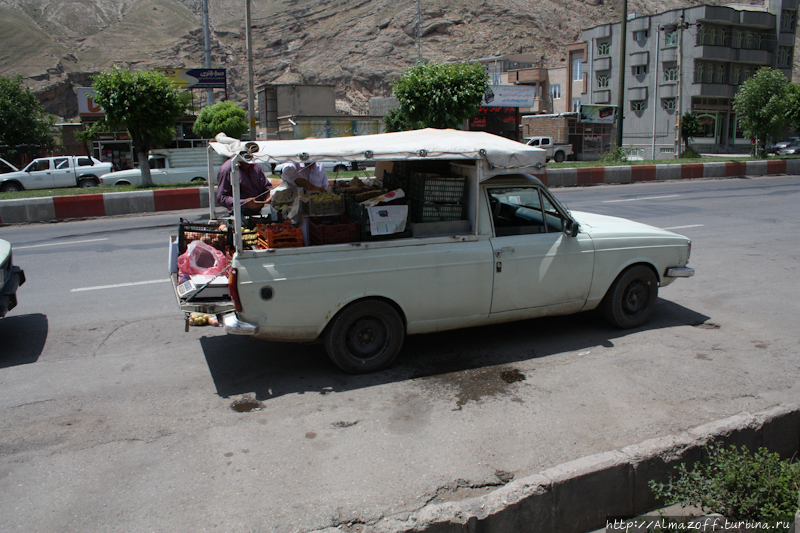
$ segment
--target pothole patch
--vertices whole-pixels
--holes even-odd
[[[698,329],[715,330],[721,329],[721,326],[717,324],[710,322],[702,322],[704,323],[698,323],[692,325]]]
[[[263,403],[253,398],[243,398],[234,401],[231,405],[231,409],[237,412],[242,413],[262,410],[264,406]]]
[[[500,376],[503,381],[510,384],[516,382],[525,380],[526,376],[521,372],[517,369],[511,369],[509,370],[505,370],[500,373]]]

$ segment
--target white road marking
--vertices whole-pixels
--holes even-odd
[[[682,229],[699,227],[703,227],[705,225],[703,224],[695,224],[693,225],[676,226],[674,227],[663,228],[661,229],[669,230]]]
[[[72,241],[52,243],[36,245],[20,246],[14,246],[13,249],[15,251],[23,249],[35,248],[51,246],[67,245],[74,244],[78,244],[92,242],[105,241],[109,238],[99,238],[101,239],[96,239],[76,241]]]
[[[88,287],[71,289],[70,292],[77,292],[94,290],[109,289],[142,285],[169,282],[170,278],[165,279],[153,280],[137,282],[133,282],[111,285]]]
[[[609,203],[626,202],[644,200],[662,199],[667,198],[672,198],[682,196],[677,194],[675,195],[656,196],[648,197],[641,197],[628,199],[608,200],[602,202],[604,203]]]

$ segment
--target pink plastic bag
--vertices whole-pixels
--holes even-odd
[[[209,245],[199,240],[194,240],[188,246],[186,252],[177,258],[177,264],[180,271],[185,274],[190,275],[216,275],[223,271],[227,265],[227,259],[224,253]]]

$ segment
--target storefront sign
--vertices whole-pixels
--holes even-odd
[[[94,102],[94,89],[91,87],[80,87],[76,89],[76,94],[78,102],[79,116],[104,116],[105,112],[101,107]]]
[[[182,89],[199,88],[197,89],[226,88],[226,69],[179,69],[157,68],[154,70],[163,74],[171,81],[176,88]]]
[[[534,86],[516,85],[497,85],[490,87],[489,91],[485,94],[481,104],[482,106],[511,107],[533,107],[536,93],[536,89]]]
[[[616,106],[601,105],[581,104],[580,107],[580,122],[586,122],[606,124],[611,124],[615,123],[615,114]]]

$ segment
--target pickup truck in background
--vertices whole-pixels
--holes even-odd
[[[84,156],[59,156],[53,157],[37,158],[20,171],[0,174],[0,192],[10,192],[31,189],[39,189],[69,187],[91,187],[99,185],[101,176],[110,172],[112,168],[112,163],[104,163],[92,157]]]
[[[659,288],[695,273],[688,265],[691,246],[689,239],[669,231],[615,217],[568,211],[534,174],[544,165],[544,152],[501,137],[481,132],[427,129],[394,133],[294,141],[257,141],[257,152],[237,141],[212,143],[211,148],[224,155],[258,161],[318,161],[326,158],[376,160],[375,178],[390,190],[403,183],[409,206],[373,207],[368,216],[340,216],[365,223],[351,240],[334,240],[329,244],[284,247],[279,243],[246,249],[240,208],[234,210],[233,239],[218,244],[234,254],[221,273],[227,278],[227,292],[208,295],[180,285],[180,243],[189,237],[170,237],[171,270],[176,299],[190,326],[191,313],[215,314],[227,333],[280,342],[322,342],[331,360],[346,373],[374,372],[388,366],[400,352],[405,336],[599,309],[611,323],[621,328],[641,327],[655,311]],[[398,226],[394,234],[370,237],[371,219],[408,207],[410,230]],[[234,197],[238,197],[238,180],[233,180]],[[216,229],[221,222],[212,220],[209,227]],[[524,326],[535,336],[536,327]]]
[[[523,141],[526,145],[540,148],[546,150],[546,157],[548,161],[553,160],[559,163],[573,158],[574,154],[571,143],[554,143],[552,137],[542,136],[538,136],[536,137],[526,137]]]
[[[207,148],[193,148],[191,149],[179,149],[153,150],[149,158],[149,164],[151,171],[151,176],[154,184],[193,182],[201,183],[208,181]],[[106,186],[113,185],[141,185],[142,181],[140,168],[135,168],[116,172],[102,176],[101,184]],[[226,160],[220,156],[215,156],[214,161],[215,167],[217,168]]]

